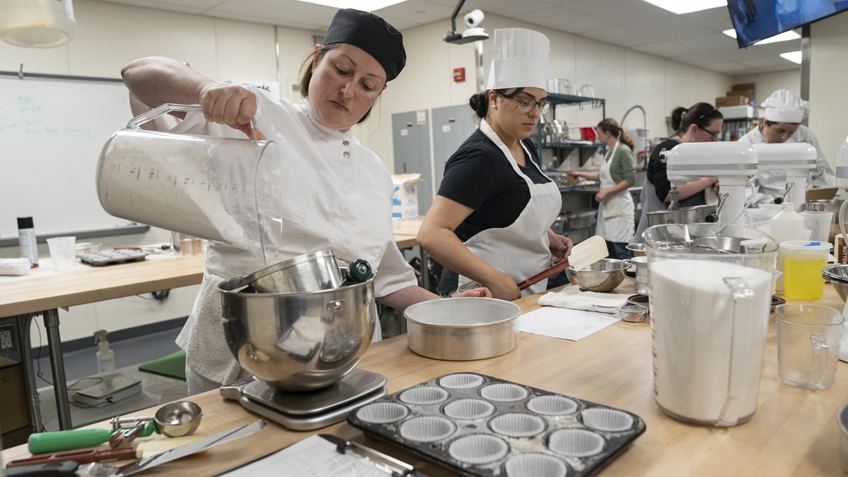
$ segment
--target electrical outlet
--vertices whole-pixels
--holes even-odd
[[[15,327],[14,323],[7,323],[9,322],[0,324],[0,352],[7,353],[19,351],[17,349],[17,342],[15,334]]]

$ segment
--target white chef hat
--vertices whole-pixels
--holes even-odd
[[[787,90],[783,89],[774,92],[760,105],[764,109],[765,119],[769,121],[782,122],[799,123],[809,116],[810,110],[810,103],[804,100]]]
[[[495,30],[493,59],[488,79],[487,89],[502,89],[524,87],[534,87],[545,89],[547,80],[550,45],[549,39],[543,34],[532,30],[516,28]]]

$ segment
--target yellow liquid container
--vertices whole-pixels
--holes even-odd
[[[791,241],[785,241],[780,246],[784,254],[784,261],[785,297],[802,300],[817,300],[823,298],[824,286],[824,280],[820,271],[826,266],[831,246],[828,242]]]
[[[785,289],[784,295],[788,298],[807,300],[816,300],[823,298],[824,282],[821,271],[827,264],[827,259],[814,259],[794,258],[784,257]]]

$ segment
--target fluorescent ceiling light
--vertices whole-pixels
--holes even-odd
[[[369,12],[377,10],[407,1],[405,0],[297,0],[305,3],[309,3],[336,8],[350,8]]]
[[[696,12],[713,8],[724,7],[727,5],[727,0],[643,0],[646,2],[669,11],[678,15]]]
[[[785,59],[797,64],[802,64],[802,52],[800,51],[791,52],[781,53],[780,56]]]
[[[754,45],[761,45],[785,41],[793,40],[801,38],[799,34],[791,30],[779,34],[771,37],[754,43]],[[732,38],[736,39],[737,35],[735,29],[731,29],[721,32],[724,34]]]

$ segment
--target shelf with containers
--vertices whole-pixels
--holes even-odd
[[[721,138],[722,141],[735,141],[745,134],[750,131],[759,124],[759,118],[732,118],[724,119],[722,127]]]
[[[579,149],[579,164],[582,166],[595,152],[603,144],[597,143],[587,143],[583,141],[543,142],[543,130],[541,122],[537,129],[536,139],[534,142],[538,150],[547,149],[558,151]],[[551,102],[552,118],[556,120],[556,111],[558,106],[577,106],[582,109],[585,106],[589,106],[593,109],[602,109],[602,118],[606,118],[605,111],[605,99],[555,93],[549,93],[546,98]],[[559,153],[567,155],[569,153]]]

